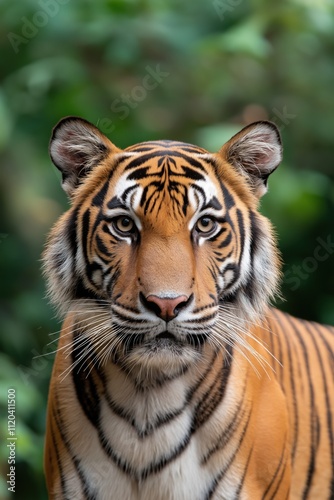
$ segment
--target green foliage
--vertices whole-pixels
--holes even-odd
[[[279,305],[294,314],[334,324],[334,304],[333,293],[334,259],[330,244],[333,233],[334,176],[331,159],[334,153],[332,118],[334,114],[334,67],[332,63],[334,26],[333,5],[329,0],[285,0],[278,2],[235,0],[185,1],[167,0],[102,0],[98,2],[65,0],[34,0],[20,1],[2,0],[0,7],[2,20],[0,110],[0,200],[1,304],[0,369],[2,415],[6,415],[7,388],[15,387],[17,395],[17,499],[46,499],[42,468],[42,453],[47,390],[55,342],[47,335],[60,328],[45,298],[39,260],[46,233],[68,204],[47,154],[48,140],[52,126],[64,115],[80,115],[96,124],[120,147],[144,140],[162,138],[178,139],[216,150],[243,125],[255,120],[272,119],[281,128],[285,149],[284,164],[270,180],[270,189],[261,209],[275,223],[285,263],[282,289],[287,301]],[[7,449],[1,444],[0,455],[4,479],[7,472]],[[10,498],[4,480],[0,484],[0,498]],[[3,418],[0,424],[2,435],[7,436],[7,419]]]

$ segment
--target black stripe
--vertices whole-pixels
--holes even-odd
[[[250,250],[251,264],[253,267],[254,257],[254,256],[258,249],[258,245],[259,245],[262,239],[262,233],[256,213],[252,211],[249,212],[250,222],[250,235],[251,233]]]
[[[205,323],[216,317],[216,312],[214,312],[205,316],[199,317],[201,318],[185,320],[183,323],[200,324]],[[189,334],[190,336],[192,335],[190,334]]]
[[[149,177],[154,177],[158,174],[154,173],[149,175],[147,174],[149,167],[140,167],[142,168],[138,168],[128,175],[127,179],[130,180],[138,180]]]
[[[232,239],[232,235],[231,230],[226,237],[218,246],[219,249],[223,248],[227,246],[231,243]]]
[[[225,267],[223,271],[219,273],[224,279],[224,274],[228,271],[232,271],[233,273],[233,277],[232,281],[229,282],[227,286],[224,290],[224,294],[229,294],[228,290],[232,288],[238,280],[240,276],[240,267],[236,264],[234,264],[230,263]],[[231,295],[231,297],[226,299],[226,300],[231,301],[232,297]],[[239,289],[235,292],[239,293]],[[244,288],[243,291],[245,291]]]
[[[129,305],[122,304],[117,300],[123,295],[120,293],[112,300],[114,300],[115,307],[116,306],[126,311],[132,312],[136,314],[139,314],[140,312],[137,307],[127,306]]]
[[[240,498],[240,494],[244,485],[244,483],[248,469],[250,461],[253,451],[253,446],[250,451],[248,456],[247,461],[244,468],[243,474],[237,489],[236,491],[235,498],[236,500]]]
[[[246,410],[243,408],[245,400],[245,395],[247,384],[244,384],[243,392],[238,405],[231,418],[230,421],[224,429],[222,433],[217,438],[214,446],[208,450],[202,459],[201,462],[202,465],[206,464],[215,453],[219,451],[222,447],[226,447],[226,446],[232,438],[238,429],[246,414]]]
[[[272,343],[273,341],[274,343],[274,338],[277,342],[278,346],[278,359],[279,363],[276,364],[278,364],[280,373],[279,380],[280,385],[284,395],[286,391],[283,382],[283,369],[284,364],[283,355],[282,345],[280,333],[276,327],[275,321],[269,321],[270,325],[270,336],[273,337]]]
[[[277,492],[280,486],[285,475],[286,470],[287,466],[287,461],[285,461],[284,466],[279,477],[278,482],[274,491],[269,500],[276,500],[277,498]],[[290,485],[289,483],[286,499],[289,498],[290,489]]]
[[[69,217],[68,223],[66,228],[66,232],[70,246],[73,259],[74,259],[77,251],[77,219],[79,211],[79,208],[76,208],[72,213],[70,219]]]
[[[208,151],[199,147],[195,146],[190,146],[192,145],[186,146],[184,146],[182,142],[181,150],[187,152],[197,154],[208,154]]]
[[[142,319],[138,319],[131,317],[130,318],[123,314],[115,310],[113,312],[115,319],[116,317],[119,319],[123,322],[123,321],[128,322],[128,323],[131,328],[131,324],[142,324],[143,322],[143,320]],[[130,335],[131,335],[131,333],[127,334]]]
[[[225,227],[220,227],[217,233],[215,234],[211,237],[206,239],[206,241],[210,241],[211,242],[217,241],[221,235],[225,232],[226,232],[227,228]],[[216,220],[219,222],[219,221],[218,217]],[[219,246],[218,248],[220,248]]]
[[[306,482],[303,493],[302,498],[306,499],[310,490],[313,476],[315,471],[315,463],[316,453],[319,443],[319,427],[318,416],[315,412],[314,397],[314,388],[311,376],[310,375],[310,366],[307,348],[300,332],[299,327],[302,325],[288,316],[286,318],[294,332],[300,344],[305,362],[306,368],[306,374],[308,381],[308,385],[310,397],[310,406],[309,410],[310,414],[310,434],[311,432],[310,441],[311,441],[310,456]]]
[[[250,272],[249,272],[247,277],[247,281],[243,286],[243,291],[246,296],[253,305],[254,303],[254,298],[256,299],[258,294],[257,290],[257,286],[253,268],[251,268]]]
[[[107,207],[110,209],[116,209],[120,208],[126,210],[127,210],[128,207],[116,196],[114,196],[109,202],[108,200]]]
[[[96,492],[93,492],[90,487],[83,472],[79,461],[74,454],[71,448],[71,445],[64,432],[63,431],[66,427],[62,419],[61,414],[59,409],[60,405],[59,399],[57,397],[57,402],[56,404],[57,410],[53,412],[53,415],[57,425],[62,440],[70,457],[78,476],[80,481],[83,494],[87,500],[96,500],[97,498]]]
[[[81,239],[83,250],[84,257],[86,265],[89,266],[90,263],[88,255],[88,250],[87,248],[90,231],[89,232],[90,226],[90,210],[88,207],[84,212],[82,218],[82,230]]]
[[[211,308],[216,306],[217,305],[217,301],[215,296],[211,294],[209,294],[210,298],[214,301],[203,306],[195,308],[193,311],[193,314],[196,314],[202,311],[207,309],[211,309]]]
[[[220,181],[220,184],[222,191],[224,199],[225,207],[226,212],[230,211],[233,206],[235,206],[235,201],[232,194],[231,193],[228,189],[223,182]]]
[[[150,210],[152,211],[159,197],[161,192],[164,190],[164,186],[162,183],[158,182],[152,182],[150,185],[145,188],[144,188],[142,196],[140,202],[140,206],[143,207],[144,211],[144,215],[146,215]],[[150,196],[147,196],[149,191],[152,187],[153,185],[155,189],[152,192]],[[156,207],[158,212],[160,207]]]
[[[112,400],[109,394],[105,388],[105,395],[108,406],[112,412],[116,414],[120,418],[121,418],[128,424],[137,432],[138,438],[142,440],[147,437],[151,436],[157,429],[171,422],[180,415],[181,415],[188,403],[187,401],[179,408],[169,412],[162,415],[157,415],[153,422],[149,422],[145,428],[139,428],[136,423],[135,419],[130,413],[130,412],[121,407]]]
[[[83,299],[92,300],[95,302],[100,300],[100,299],[97,295],[97,294],[92,291],[85,286],[81,278],[78,278],[74,284],[73,287],[72,298],[75,299]]]
[[[71,499],[67,493],[67,490],[65,482],[63,470],[61,462],[58,447],[53,433],[52,431],[51,436],[54,450],[56,455],[57,463],[59,469],[60,475],[61,488],[62,496],[65,500],[71,500]]]
[[[196,184],[195,184],[192,186],[195,191],[196,192],[200,193],[200,198],[201,196],[202,200],[205,200],[206,199],[205,192],[203,188]],[[200,205],[200,201],[198,198],[198,202]]]
[[[195,380],[192,386],[188,390],[186,394],[185,400],[187,405],[190,403],[195,394],[202,384],[207,378],[211,372],[214,368],[214,364],[218,357],[218,353],[214,352],[211,360],[207,368],[204,373],[199,376],[197,380]],[[183,365],[179,371],[172,375],[168,376],[164,375],[160,378],[155,378],[152,382],[151,388],[156,387],[162,387],[167,383],[178,378],[187,373],[189,368],[187,365]],[[141,379],[137,380],[133,380],[131,368],[129,369],[124,366],[120,366],[120,369],[126,374],[128,378],[134,382],[136,391],[144,393],[147,389],[142,384]]]
[[[96,206],[101,207],[103,204],[108,190],[110,178],[110,175],[109,177],[105,182],[96,195],[93,197],[92,202],[92,206]]]
[[[78,330],[73,335],[73,343],[75,346],[72,350],[72,363],[75,365],[72,371],[72,377],[77,397],[83,411],[86,416],[93,426],[97,428],[100,416],[100,395],[93,378],[93,371],[87,378],[86,372],[81,369],[83,362],[87,366],[91,356],[87,359],[85,356],[84,351],[88,349],[91,354],[91,346],[88,340],[79,341],[79,337],[84,335],[84,332]],[[75,364],[81,357],[80,365],[79,366]],[[98,370],[95,367],[94,372]]]
[[[295,377],[293,368],[291,343],[288,335],[285,331],[282,323],[276,311],[272,310],[273,315],[275,319],[279,326],[279,330],[284,336],[287,347],[286,351],[288,355],[289,377],[291,384],[292,397],[294,413],[294,421],[293,430],[294,434],[292,444],[292,465],[295,458],[296,451],[299,432],[299,411],[297,403],[297,395],[295,381]],[[283,313],[279,313],[282,314],[286,319],[286,315]]]
[[[183,365],[177,371],[170,375],[161,374],[161,376],[156,376],[151,382],[150,389],[159,387],[163,387],[165,384],[177,379],[187,373],[189,369],[189,365]],[[144,393],[147,391],[147,387],[143,387],[141,378],[135,380],[135,391]],[[127,370],[127,375],[131,374],[131,367],[130,370]],[[186,398],[187,400],[187,395]]]
[[[227,352],[222,365],[221,369],[216,376],[213,382],[197,404],[194,413],[194,417],[192,427],[192,432],[196,432],[210,417],[216,409],[219,404],[223,401],[231,372],[232,370],[232,363],[231,361],[233,352],[233,348],[228,344],[225,348]]]
[[[176,175],[183,176],[183,175],[190,179],[195,180],[204,180],[204,176],[195,170],[186,166],[182,165],[182,168],[184,172],[183,174],[178,174]],[[174,172],[173,175],[175,175]]]
[[[315,323],[312,323],[312,324],[318,335],[324,345],[328,355],[328,361],[332,372],[333,378],[334,380],[334,355],[333,348],[329,343],[325,336],[324,335],[322,330],[325,326],[320,327],[320,325]],[[334,329],[331,327],[327,327],[326,326],[326,330],[329,334],[333,335],[333,340],[334,338]]]
[[[136,190],[138,187],[138,185],[136,184],[134,185],[129,187],[122,193],[121,197],[124,202],[126,201],[128,196],[131,192]]]
[[[126,167],[125,166],[125,171],[135,168],[142,165],[146,162],[152,159],[159,157],[168,157],[175,158],[173,157],[181,158],[187,161],[192,166],[197,168],[202,171],[206,172],[205,169],[201,163],[192,157],[185,154],[177,151],[156,150],[148,153],[149,154],[142,155],[130,161]]]
[[[168,455],[163,457],[159,460],[150,464],[146,467],[140,470],[134,468],[125,460],[120,457],[112,448],[102,430],[99,424],[98,430],[98,434],[101,445],[108,457],[112,459],[115,464],[120,470],[134,478],[138,481],[142,481],[159,472],[166,466],[178,458],[182,454],[189,444],[191,436],[191,430],[187,431],[183,439],[175,449]]]
[[[282,450],[281,454],[280,459],[277,466],[273,476],[264,493],[263,492],[262,500],[265,500],[265,498],[269,493],[270,490],[273,486],[275,482],[282,467],[283,465],[283,468],[279,478],[278,483],[275,489],[274,494],[276,494],[277,490],[281,483],[286,466],[286,460],[285,463],[283,461],[285,453],[285,446]],[[286,436],[283,442],[285,443],[286,439]],[[271,496],[272,499],[275,496]]]
[[[252,409],[250,409],[247,420],[244,426],[237,444],[233,453],[225,466],[213,480],[211,486],[209,490],[205,496],[205,500],[210,500],[213,496],[219,484],[227,473],[239,451],[247,431],[251,416],[252,412]]]
[[[202,210],[213,209],[219,211],[223,209],[223,208],[216,196],[213,196],[207,204],[200,209]],[[221,218],[215,218],[220,222],[225,222],[225,219]]]
[[[105,259],[100,255],[102,254],[103,254],[108,257],[110,257],[112,256],[110,252],[108,250],[103,241],[97,233],[96,238],[96,243],[100,254],[99,256],[104,263],[108,263],[110,261]]]
[[[246,234],[245,233],[245,228],[243,215],[240,209],[236,209],[237,216],[239,233],[240,241],[240,247],[239,264],[240,264],[244,251]]]
[[[205,381],[209,378],[211,372],[215,370],[215,364],[218,359],[219,362],[220,355],[216,352],[214,352],[210,361],[209,362],[207,367],[205,371],[198,377],[197,381],[195,381],[194,385],[188,390],[187,395],[187,400],[190,402],[195,393],[197,392],[200,387],[203,383]]]
[[[314,324],[309,322],[303,321],[303,324],[306,330],[309,334],[314,346],[317,356],[322,377],[324,391],[326,404],[327,429],[330,446],[331,458],[331,467],[332,471],[331,478],[331,491],[334,491],[334,447],[333,424],[333,416],[331,410],[327,380],[323,365],[323,360],[316,340],[318,332]],[[311,327],[315,330],[316,335],[312,332]]]

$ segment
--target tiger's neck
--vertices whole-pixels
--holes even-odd
[[[191,416],[192,421],[187,423],[187,427],[191,427],[193,433],[223,399],[231,370],[232,347],[225,352],[216,352],[208,345],[203,347],[202,355],[197,361],[189,365],[181,365],[165,373],[145,369],[139,366],[130,367],[118,365],[111,362],[101,368],[94,366],[88,376],[86,371],[78,369],[73,370],[72,375],[79,402],[93,425],[97,425],[103,411],[112,412],[120,421],[124,420],[133,427],[139,439],[143,438],[152,434],[165,423],[184,418],[189,419],[186,415]],[[100,401],[104,401],[105,408],[99,407]],[[76,357],[80,357],[80,353],[76,353]]]

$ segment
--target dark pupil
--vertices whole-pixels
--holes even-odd
[[[201,224],[205,227],[208,227],[210,224],[210,219],[208,218],[204,218],[201,220]]]
[[[121,221],[121,222],[124,227],[127,227],[131,225],[131,222],[129,218],[123,218]]]

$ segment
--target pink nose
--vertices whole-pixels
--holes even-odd
[[[175,298],[161,298],[155,295],[150,295],[146,297],[145,302],[146,307],[152,311],[158,316],[164,320],[169,321],[176,317],[182,308],[184,308],[189,303],[189,299],[186,295],[181,295]]]

